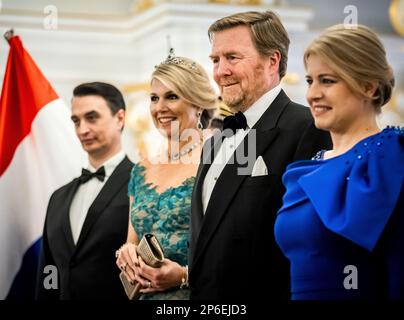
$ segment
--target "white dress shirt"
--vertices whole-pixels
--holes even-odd
[[[105,171],[105,178],[103,182],[96,178],[93,178],[79,186],[74,196],[71,204],[69,213],[70,215],[70,222],[73,239],[75,244],[77,244],[78,239],[89,209],[99,193],[115,169],[124,158],[125,154],[122,150],[103,163]],[[93,173],[97,170],[88,163],[87,169]]]
[[[203,213],[205,214],[211,195],[217,180],[222,172],[225,166],[241,142],[242,142],[249,131],[257,122],[279,94],[281,90],[280,84],[263,95],[249,108],[244,112],[247,122],[247,130],[240,129],[232,136],[225,139],[221,145],[216,156],[205,177],[202,190],[202,197]]]

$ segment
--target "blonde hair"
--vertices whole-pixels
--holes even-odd
[[[385,48],[376,34],[366,26],[360,25],[356,27],[348,28],[341,24],[330,27],[327,29],[309,45],[304,54],[304,63],[307,70],[307,60],[311,54],[319,55],[329,66],[347,85],[354,94],[366,97],[365,92],[365,88],[371,84],[376,82],[376,89],[372,99],[372,103],[378,113],[381,111],[381,107],[389,101],[391,97],[394,84],[394,77],[392,69],[387,62]]]
[[[287,31],[282,24],[278,15],[271,11],[260,12],[250,11],[235,14],[219,19],[210,26],[208,31],[209,39],[212,40],[214,33],[240,26],[246,26],[250,29],[251,39],[257,51],[263,56],[271,56],[277,50],[280,52],[281,56],[279,67],[279,75],[281,79],[286,74],[288,55],[289,44],[290,42]]]
[[[201,117],[202,124],[206,129],[214,113],[216,106],[217,95],[211,84],[207,73],[201,65],[190,59],[183,57],[176,57],[173,59],[168,59],[157,66],[152,74],[152,79],[157,79],[176,93],[183,99],[194,106],[203,109]]]

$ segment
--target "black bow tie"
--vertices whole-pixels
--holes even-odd
[[[105,177],[105,170],[103,166],[102,166],[95,172],[94,173],[86,169],[82,169],[82,173],[80,177],[79,178],[80,183],[85,183],[94,177],[101,181],[104,181]]]
[[[225,129],[230,129],[233,134],[235,134],[237,129],[244,129],[244,131],[247,127],[247,121],[245,116],[242,112],[238,111],[235,115],[228,116],[224,118],[223,127],[223,131],[227,130]],[[227,134],[226,137],[228,136]]]

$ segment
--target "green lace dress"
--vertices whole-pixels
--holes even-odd
[[[181,185],[177,187],[172,187],[161,193],[156,192],[156,186],[145,182],[144,173],[145,168],[139,164],[135,164],[131,173],[131,177],[128,188],[128,195],[135,197],[130,212],[130,217],[132,225],[140,239],[145,233],[153,233],[158,239],[164,250],[165,257],[178,263],[183,266],[187,265],[187,256],[188,252],[187,245],[191,207],[192,188],[196,177],[191,177],[183,181]],[[183,299],[189,299],[189,289],[179,289],[178,287],[166,291],[157,293],[143,294],[140,299],[143,300],[160,300]]]

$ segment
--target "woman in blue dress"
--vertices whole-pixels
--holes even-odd
[[[206,73],[200,65],[187,58],[177,57],[171,52],[167,59],[155,68],[151,79],[150,107],[151,115],[155,126],[163,136],[167,138],[167,148],[159,158],[146,158],[134,165],[129,185],[130,207],[130,220],[127,241],[117,252],[117,266],[123,270],[130,281],[138,281],[143,286],[141,299],[165,299],[189,299],[189,292],[187,288],[187,244],[189,229],[192,190],[202,148],[202,129],[207,127],[213,114],[217,98]],[[163,248],[165,257],[163,264],[160,268],[153,268],[145,264],[136,254],[136,245],[145,233],[151,233],[155,235]]]
[[[404,299],[404,293],[404,199],[403,189],[404,169],[404,129],[388,127],[382,130],[378,127],[376,120],[382,106],[389,101],[394,84],[393,72],[386,59],[385,49],[375,33],[366,27],[348,28],[338,25],[328,29],[310,44],[304,55],[308,86],[307,97],[317,128],[329,131],[333,142],[333,149],[319,152],[313,160],[296,162],[289,165],[283,177],[286,192],[275,225],[275,233],[278,244],[291,263],[292,299],[302,300],[311,299]]]

